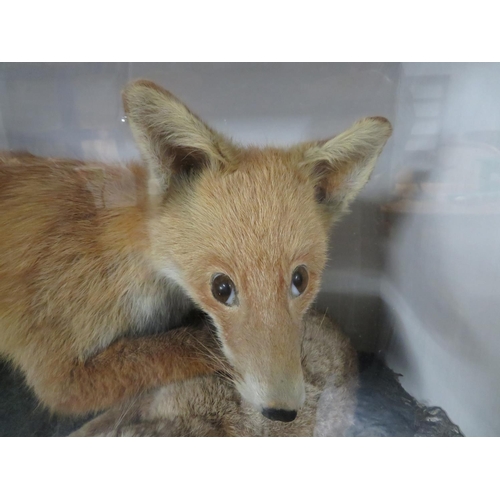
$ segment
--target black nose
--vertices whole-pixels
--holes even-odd
[[[264,408],[262,411],[262,415],[269,419],[274,420],[286,422],[290,422],[294,420],[297,415],[297,411],[289,410],[278,409],[268,408]]]

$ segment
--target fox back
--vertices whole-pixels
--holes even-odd
[[[195,306],[209,315],[224,355],[233,368],[235,386],[245,401],[272,420],[293,420],[305,401],[304,373],[301,362],[302,320],[317,294],[326,261],[330,226],[348,211],[349,204],[367,182],[392,128],[385,118],[365,118],[333,139],[299,144],[289,148],[240,147],[210,128],[170,93],[149,81],[131,83],[123,92],[124,107],[143,162],[125,167],[21,156],[0,158],[0,350],[26,372],[28,381],[43,401],[56,408],[60,386],[66,384],[68,368],[62,369],[62,363],[74,359],[87,360],[130,332],[140,333],[159,325],[165,330],[181,324],[186,313]],[[118,361],[113,375],[125,380],[124,367]],[[117,397],[124,394],[125,381],[116,390]],[[159,384],[158,378],[140,386]],[[133,370],[147,370],[146,362]],[[70,397],[69,410],[78,405]]]

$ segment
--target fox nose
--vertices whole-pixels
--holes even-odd
[[[297,415],[297,411],[292,410],[288,410],[269,408],[264,408],[262,411],[263,416],[271,420],[275,420],[285,422],[290,422],[295,419]]]

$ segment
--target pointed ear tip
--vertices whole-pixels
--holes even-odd
[[[139,80],[134,80],[127,83],[124,88],[124,92],[128,91],[132,89],[147,88],[153,89],[162,92],[168,92],[164,88],[154,82],[150,80],[144,79],[137,79]]]
[[[368,117],[361,121],[368,121],[374,123],[382,130],[384,130],[385,134],[389,138],[392,134],[393,128],[391,123],[387,118],[380,116],[375,116],[371,117]]]
[[[171,93],[159,85],[150,80],[144,79],[139,79],[130,82],[126,84],[121,93],[124,106],[127,112],[128,104],[132,96],[147,90],[152,90],[162,94],[170,98],[174,97]]]

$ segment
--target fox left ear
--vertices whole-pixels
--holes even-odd
[[[231,146],[228,140],[210,128],[171,93],[150,81],[140,80],[126,86],[122,94],[124,108],[127,115],[134,138],[144,160],[150,171],[153,185],[158,185],[163,193],[167,192],[173,177],[184,176],[197,169],[212,165],[220,165],[226,163],[225,152],[230,151]]]
[[[391,123],[387,119],[380,117],[371,117],[359,121],[343,133],[327,141],[311,145],[305,150],[301,166],[308,169],[315,185],[317,201],[327,207],[333,219],[338,218],[341,214],[346,212],[351,202],[368,181],[377,159],[382,151],[385,144],[392,133]]]

